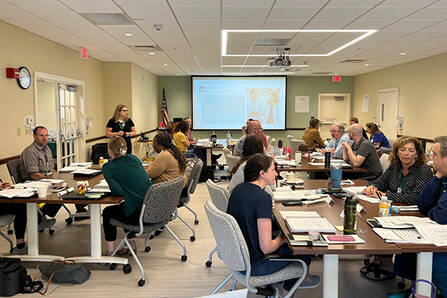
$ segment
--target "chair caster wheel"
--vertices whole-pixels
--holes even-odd
[[[151,249],[151,247],[147,246],[145,248],[145,252],[149,252]]]
[[[10,235],[14,234],[13,233],[13,230],[9,230],[6,232]]]
[[[125,264],[123,267],[123,271],[125,274],[129,274],[132,270],[132,268],[130,264]]]
[[[211,261],[208,261],[205,263],[206,267],[209,267],[207,268],[211,267],[212,263]]]
[[[49,235],[53,235],[54,234],[54,230],[53,229],[49,229]]]
[[[193,241],[191,242],[195,241],[196,237],[195,239],[195,236],[191,236],[190,239],[190,241]]]
[[[14,253],[13,252],[13,248],[10,249],[10,254]]]
[[[185,256],[184,254],[181,258],[181,261],[186,262],[187,258],[186,254]]]
[[[68,225],[72,224],[73,223],[73,219],[71,218],[66,218],[65,221],[67,224]]]
[[[199,220],[195,220],[194,223],[196,225],[200,224],[199,223]]]
[[[113,271],[114,270],[116,269],[117,265],[116,263],[112,263],[111,265],[110,263],[109,269]]]
[[[142,287],[143,285],[144,287],[145,281],[146,280],[141,279],[138,281],[138,286]]]

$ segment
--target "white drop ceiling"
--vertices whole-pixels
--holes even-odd
[[[318,73],[357,75],[447,52],[447,0],[199,0],[0,0],[0,20],[4,21],[76,50],[87,47],[89,56],[104,61],[131,62],[157,75],[223,75],[284,73],[290,75],[314,75]],[[268,32],[268,30],[377,30],[377,32],[329,56],[291,56],[292,66],[289,70],[267,66],[269,56],[274,57],[276,53],[276,46],[263,46],[255,45],[257,41],[271,39],[287,39],[286,47],[291,47],[291,54],[304,55],[319,53],[328,53],[363,34],[343,32]],[[131,22],[127,25],[96,25],[83,16],[90,13],[122,13]],[[227,54],[236,53],[242,57],[222,56],[222,30],[258,30],[262,32],[253,33],[229,32],[227,42]],[[133,46],[159,46],[152,56],[148,50],[138,50]],[[349,59],[362,60],[359,63],[342,62]],[[153,24],[162,24],[162,29],[157,31]],[[133,36],[124,36],[129,32]],[[268,55],[262,57],[252,55]]]

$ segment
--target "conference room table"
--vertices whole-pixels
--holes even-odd
[[[433,252],[447,252],[447,247],[438,247],[434,245],[386,243],[383,239],[374,232],[366,220],[367,219],[379,216],[379,208],[377,203],[371,203],[363,200],[359,200],[359,204],[364,208],[361,212],[357,214],[357,235],[366,241],[364,244],[330,244],[326,247],[313,247],[293,246],[288,242],[289,246],[295,255],[310,255],[323,254],[323,298],[334,298],[338,297],[338,271],[339,255],[362,255],[373,254],[377,255],[386,254],[417,253],[417,259],[416,278],[431,281],[432,277],[432,262]],[[320,216],[326,218],[334,227],[343,226],[343,218],[339,216],[344,208],[343,199],[333,198],[333,202],[328,205],[326,202],[299,206],[285,206],[277,201],[273,213],[283,233],[287,235],[291,233],[280,213],[281,210],[317,211]],[[304,180],[304,189],[315,189],[327,187],[327,180]],[[430,296],[431,290],[427,284],[417,284],[417,293]],[[355,186],[366,186],[368,181],[362,180],[355,180]],[[422,216],[419,212],[406,212],[400,215],[409,215]],[[342,231],[337,231],[337,234],[342,234]]]
[[[23,261],[42,261],[46,262],[56,260],[72,260],[79,263],[105,263],[128,264],[128,259],[119,257],[103,256],[101,245],[102,241],[101,230],[101,204],[119,204],[124,198],[117,196],[107,195],[98,200],[65,200],[59,197],[55,192],[42,199],[36,196],[29,198],[0,198],[0,203],[25,203],[27,211],[27,222],[28,254],[24,255],[12,255],[7,257],[15,257],[19,258]],[[40,254],[39,250],[38,227],[38,205],[42,203],[49,204],[87,204],[89,209],[90,217],[90,256],[78,256],[68,257],[64,256]],[[97,184],[103,178],[102,174],[90,178],[82,177],[73,177],[73,174],[67,173],[53,173],[55,174],[45,177],[49,179],[64,179],[69,186],[76,188],[76,182],[87,180],[90,186]]]

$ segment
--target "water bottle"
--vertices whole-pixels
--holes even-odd
[[[211,134],[210,140],[213,144],[216,143],[217,139],[217,136],[215,131],[212,131],[212,136]]]
[[[356,208],[357,200],[355,199],[351,196],[347,196],[344,203],[344,230],[343,228],[344,234],[356,234]]]
[[[230,130],[228,130],[226,138],[227,140],[227,145],[232,145],[230,144],[232,139],[232,135]]]

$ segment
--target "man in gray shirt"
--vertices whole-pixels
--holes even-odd
[[[258,131],[260,126],[259,122],[255,121],[251,120],[253,121],[248,120],[250,121],[247,121],[247,125],[246,130],[247,134],[241,137],[237,143],[237,147],[235,149],[235,155],[240,156],[242,156],[243,149],[246,138],[250,136],[256,135]]]
[[[359,167],[364,168],[369,172],[365,173],[351,173],[350,178],[359,178],[367,176],[375,177],[381,175],[382,171],[378,155],[375,148],[373,144],[372,144],[362,136],[362,126],[358,124],[354,124],[349,127],[348,132],[349,139],[353,141],[352,145],[348,142],[343,143],[343,159],[346,161],[351,163],[354,167]]]

